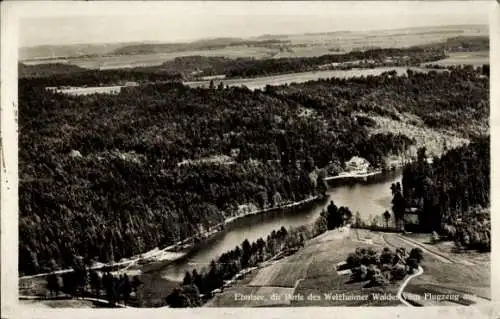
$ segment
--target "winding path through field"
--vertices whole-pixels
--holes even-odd
[[[431,255],[438,260],[444,263],[454,263],[455,261],[444,255],[428,248],[422,244],[416,241],[400,235],[394,235],[390,234],[393,236],[398,239],[412,246],[421,248],[424,252],[430,255]],[[386,238],[387,234],[383,234],[382,237],[383,240],[386,244],[395,248],[397,248],[396,246],[388,242]]]
[[[406,242],[414,245],[419,247],[427,253],[432,255],[436,258],[442,262],[447,263],[460,263],[469,266],[474,266],[475,264],[469,261],[464,259],[457,256],[453,256],[451,257],[447,254],[442,253],[425,244],[408,237],[397,235],[399,236],[397,237]]]
[[[410,280],[416,277],[421,275],[423,272],[423,268],[420,266],[419,265],[418,271],[407,278],[405,280],[401,285],[398,291],[397,296],[400,301],[407,306],[413,306],[413,305],[406,301],[402,295],[406,287]]]

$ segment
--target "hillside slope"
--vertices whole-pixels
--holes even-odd
[[[384,287],[366,287],[366,282],[351,282],[349,273],[337,272],[337,265],[345,261],[350,253],[357,248],[372,248],[378,250],[388,247],[393,250],[403,247],[407,251],[420,246],[409,241],[403,236],[391,233],[372,232],[364,230],[347,228],[329,231],[307,242],[305,246],[292,256],[284,258],[270,265],[257,269],[216,296],[204,306],[211,307],[250,307],[273,306],[401,306],[402,302],[397,297],[397,293],[403,281],[391,283]],[[489,264],[470,262],[466,265],[454,262],[450,262],[431,251],[426,251],[422,262],[423,274],[409,281],[402,294],[421,299],[417,302],[422,305],[454,305],[473,304],[490,298]],[[440,300],[425,300],[425,293],[437,295],[444,294],[460,296],[456,301]],[[374,296],[392,296],[386,300],[377,300]],[[458,255],[448,252],[445,256],[454,257]],[[251,301],[243,296],[255,296]]]

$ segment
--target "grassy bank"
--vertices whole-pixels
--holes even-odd
[[[390,284],[386,287],[368,288],[361,282],[351,282],[348,276],[337,273],[336,265],[346,260],[347,255],[359,247],[381,249],[385,247],[396,248],[403,247],[408,251],[418,246],[402,239],[397,234],[357,229],[348,231],[333,230],[308,241],[303,249],[292,255],[253,272],[245,278],[238,281],[213,298],[206,306],[213,307],[303,306],[395,306],[402,305],[399,300],[380,300],[370,297],[366,300],[349,300],[349,296],[370,295],[386,295],[396,296],[401,283]],[[474,263],[468,265],[452,262],[445,262],[431,254],[425,253],[422,264],[423,274],[410,280],[403,293],[424,294],[452,293],[466,296],[451,304],[473,304],[465,300],[468,294],[475,295],[481,299],[488,298],[490,289],[489,278],[489,265]],[[264,296],[264,300],[235,300],[235,294]],[[278,300],[270,296],[274,294],[285,296]],[[316,296],[322,296],[315,300],[310,296]],[[345,297],[329,298],[336,295]],[[287,295],[296,297],[287,299]],[[304,296],[301,301],[297,296]],[[451,260],[453,255],[448,256]]]

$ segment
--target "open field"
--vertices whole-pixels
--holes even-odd
[[[345,285],[350,277],[337,274],[336,267],[337,263],[344,261],[348,253],[352,252],[356,247],[363,246],[369,247],[373,245],[351,240],[356,238],[355,232],[346,229],[342,231],[330,231],[310,241],[302,250],[291,256],[278,261],[251,274],[251,278],[239,282],[213,298],[206,306],[267,306],[271,305],[317,306],[363,305],[366,301],[359,300],[330,300],[323,294],[330,295],[337,293],[343,293],[347,295],[359,295],[360,289],[365,295],[374,292],[386,292],[382,289],[362,289],[363,283]],[[400,304],[400,301],[380,301],[370,300],[369,304],[392,305]],[[247,296],[252,294],[263,300],[238,300],[238,294]],[[386,288],[395,295],[398,286]],[[272,294],[280,295],[279,300],[273,300]],[[314,300],[312,295],[316,296],[319,300]],[[334,245],[335,253],[331,253]]]
[[[239,58],[254,58],[258,59],[269,58],[273,56],[275,52],[274,50],[260,47],[250,47],[243,46],[239,47],[234,47],[212,50],[190,51],[180,52],[143,54],[131,55],[121,55],[90,58],[81,58],[69,59],[68,62],[77,66],[90,69],[109,69],[128,68],[144,66],[153,66],[160,65],[167,61],[173,60],[178,57],[189,56],[225,57],[234,59]]]
[[[485,264],[470,266],[456,263],[444,264],[431,259],[423,263],[424,274],[410,283],[408,287],[425,284],[430,285],[453,289],[456,291],[475,295],[487,299],[491,298],[490,286],[490,266]]]
[[[322,299],[316,300],[294,301],[291,305],[298,306],[365,306],[370,305],[391,306],[401,304],[398,300],[379,301],[373,300],[330,300],[324,295],[335,294],[343,294],[346,296],[369,296],[373,293],[389,293],[395,296],[398,286],[397,284],[382,288],[364,288],[365,282],[349,283],[349,276],[337,275],[336,268],[337,263],[345,260],[348,254],[352,252],[358,247],[374,247],[375,245],[369,242],[358,241],[357,236],[354,230],[344,230],[345,234],[343,238],[338,235],[335,231],[331,231],[311,242],[306,248],[312,256],[313,260],[308,268],[306,276],[299,284],[294,293],[306,296],[311,295],[320,295]]]
[[[453,256],[454,259],[465,259],[469,262],[476,264],[490,264],[491,260],[491,253],[481,253],[473,250],[469,251],[458,252],[455,248],[455,244],[450,241],[440,241],[436,243],[431,243],[430,241],[431,237],[430,234],[407,234],[408,239],[411,239],[416,241],[427,247],[442,253],[446,255]]]
[[[474,295],[482,299],[487,299],[491,298],[490,280],[490,266],[489,261],[484,260],[489,258],[489,254],[484,254],[478,263],[475,254],[462,254],[452,253],[451,250],[437,249],[432,245],[420,246],[429,249],[431,253],[424,250],[424,260],[422,265],[424,273],[410,282],[405,291],[415,293],[424,291],[429,293],[448,292],[452,291],[461,295],[467,294]],[[391,247],[403,247],[408,250],[418,246],[407,240],[404,237],[384,235],[384,238]],[[440,255],[431,254],[435,252]]]
[[[269,36],[273,39],[288,40],[295,46],[323,46],[336,50],[350,51],[376,47],[381,48],[395,48],[441,42],[451,37],[462,36],[473,36],[488,35],[488,30],[487,26],[483,26],[464,25],[462,26],[452,26],[426,27],[402,29],[386,30],[379,30],[359,32],[335,32],[319,33],[296,35],[287,35],[275,37]]]
[[[255,271],[214,297],[206,306],[228,306],[232,307],[248,306],[252,307],[275,306],[402,306],[401,301],[396,297],[401,282],[392,283],[385,287],[365,287],[366,282],[350,283],[348,275],[338,275],[335,265],[346,260],[347,255],[358,247],[373,247],[377,249],[384,247],[396,248],[403,247],[408,251],[416,247],[421,247],[415,239],[392,233],[374,232],[365,229],[347,229],[330,231],[308,242],[305,247],[295,254]],[[413,304],[425,305],[468,305],[480,302],[487,302],[490,297],[489,279],[490,273],[489,264],[469,261],[467,265],[458,261],[468,258],[468,255],[457,256],[449,251],[430,247],[424,251],[423,274],[410,280],[402,293],[421,299]],[[424,299],[425,293],[433,295],[460,295],[456,300],[444,300],[436,301],[429,297]],[[375,300],[377,296],[387,295],[392,297],[385,300]],[[242,298],[254,298],[251,300],[242,300]],[[358,297],[365,296],[365,300]]]
[[[467,64],[477,66],[481,66],[484,64],[489,64],[489,51],[478,51],[476,52],[454,52],[448,53],[448,58],[431,63],[433,64],[445,66]]]
[[[250,283],[249,286],[264,286],[287,287],[294,287],[296,283],[299,279],[304,277],[310,263],[306,261],[294,261],[291,260],[287,261],[277,262],[264,268],[260,271]]]
[[[161,53],[140,54],[128,55],[113,55],[86,57],[64,58],[41,60],[26,60],[21,62],[26,65],[35,65],[51,63],[66,63],[89,69],[111,69],[128,68],[150,66],[157,66],[167,61],[173,60],[178,57],[189,56],[225,57],[234,59],[239,58],[254,58],[258,59],[267,58],[271,58],[276,52],[275,50],[259,47],[232,47],[228,48],[213,50],[192,51]]]
[[[267,35],[248,39],[249,41],[274,40],[283,41],[278,45],[267,46],[239,45],[218,46],[213,49],[194,46],[192,50],[187,50],[183,47],[177,52],[170,46],[166,46],[162,53],[161,44],[149,53],[143,54],[114,54],[114,49],[119,49],[117,53],[121,52],[127,46],[123,43],[95,48],[91,47],[87,49],[77,47],[73,50],[69,47],[59,48],[55,47],[47,48],[21,48],[21,60],[26,64],[52,63],[59,62],[73,64],[84,68],[99,69],[123,68],[141,66],[154,66],[181,56],[190,56],[197,55],[236,58],[244,57],[257,59],[270,58],[308,57],[349,52],[353,50],[364,50],[372,48],[398,48],[442,42],[449,38],[459,36],[488,36],[488,26],[445,26],[391,30],[383,30],[359,32],[331,32],[307,34],[277,35]],[[77,57],[82,54],[91,54],[91,56],[83,57]],[[141,44],[133,44],[135,48]],[[63,58],[69,56],[73,58]]]

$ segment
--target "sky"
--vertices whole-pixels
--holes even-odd
[[[177,42],[216,37],[250,37],[265,34],[297,34],[311,32],[351,31],[389,29],[426,26],[474,24],[488,24],[491,1],[425,1],[381,1],[359,2],[338,1],[322,2],[309,1],[305,2],[217,2],[213,1],[195,2],[111,2],[42,2],[36,3],[31,1],[24,7],[19,4],[19,46],[28,46],[92,43],[110,43],[144,41]]]

